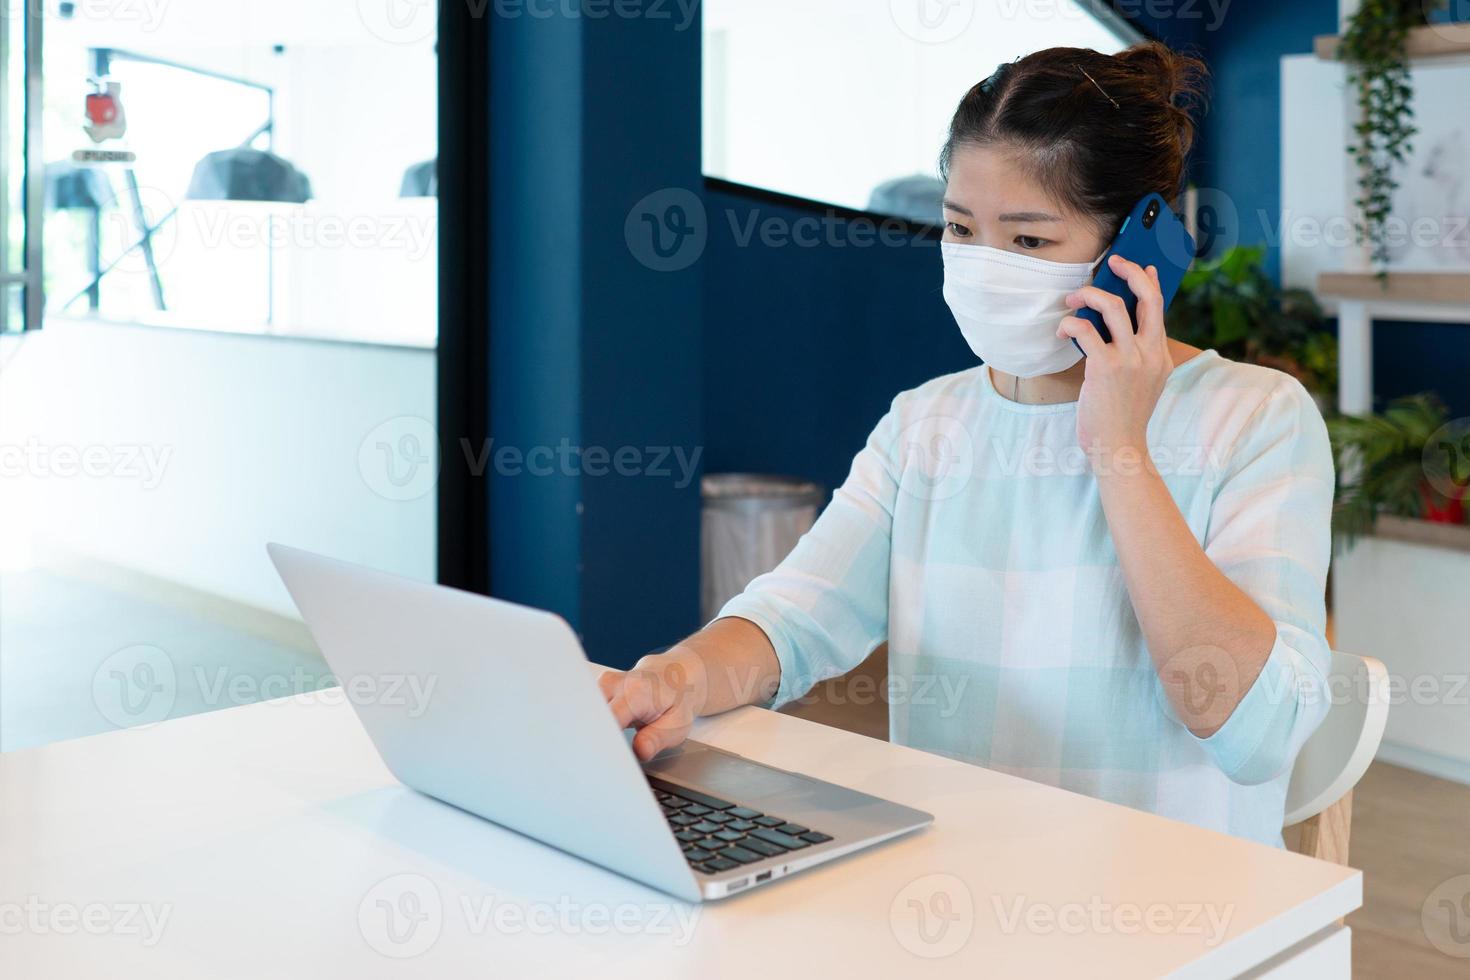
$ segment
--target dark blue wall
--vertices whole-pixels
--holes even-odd
[[[653,17],[504,16],[492,21],[492,176],[490,432],[497,448],[543,452],[534,474],[520,458],[490,469],[491,590],[496,596],[557,611],[574,625],[594,660],[624,667],[654,647],[671,643],[698,626],[698,481],[680,487],[670,460],[676,448],[690,457],[701,445],[701,266],[660,272],[637,260],[624,234],[634,203],[660,188],[699,188],[699,33]],[[619,451],[633,454],[618,472]]]
[[[491,23],[491,74],[492,164],[490,432],[494,450],[506,445],[526,452],[533,446],[581,442],[581,357],[580,236],[581,118],[583,111],[580,29],[575,21],[553,18],[539,21],[498,19]],[[576,624],[580,621],[581,586],[574,572],[581,562],[580,481],[561,472],[535,477],[490,467],[491,590],[499,597],[556,611]]]
[[[706,333],[704,375],[706,461],[708,470],[778,472],[816,480],[830,490],[843,480],[852,458],[897,393],[933,377],[975,364],[943,301],[941,260],[936,239],[879,218],[842,218],[736,191],[711,188],[706,196],[711,228],[705,259],[704,321]],[[739,236],[730,228],[747,229],[753,221],[781,230],[803,221],[821,221],[832,230],[814,236],[820,244],[762,244],[762,235]]]
[[[1242,243],[1273,241],[1280,212],[1280,60],[1284,55],[1310,53],[1314,36],[1336,32],[1337,0],[1290,0],[1279,3],[1231,6],[1214,30],[1204,32],[1200,40],[1202,53],[1212,72],[1210,103],[1202,123],[1200,143],[1192,165],[1196,186],[1223,192],[1234,205],[1242,223],[1237,233]],[[1344,165],[1345,148],[1324,146],[1322,165],[1336,169]],[[1273,246],[1268,253],[1268,267],[1274,276],[1279,274],[1279,250]],[[1340,100],[1331,93],[1324,93],[1324,108],[1341,112]],[[1259,214],[1268,214],[1271,227],[1264,226]]]

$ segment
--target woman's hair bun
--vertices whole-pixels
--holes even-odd
[[[1186,153],[1194,141],[1195,127],[1191,113],[1202,105],[1208,71],[1203,61],[1198,58],[1174,51],[1157,40],[1135,44],[1114,56],[1125,69],[1136,72],[1140,83],[1138,91],[1140,95],[1148,93],[1177,114],[1182,146]]]
[[[1051,48],[1029,54],[1006,66],[967,92],[956,111],[941,158],[941,171],[946,174],[955,150],[965,146],[1007,144],[1031,164],[1031,173],[1056,199],[1115,233],[1135,203],[1148,193],[1160,193],[1173,203],[1183,187],[1187,156],[1195,140],[1195,115],[1203,106],[1207,68],[1199,58],[1173,50],[1159,42],[1149,40],[1112,55],[1082,48]]]

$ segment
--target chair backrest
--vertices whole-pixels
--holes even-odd
[[[1372,761],[1382,739],[1389,709],[1387,671],[1377,659],[1333,651],[1329,680],[1330,709],[1321,724],[1298,753],[1288,790],[1284,826],[1293,825],[1324,811],[1354,787]]]

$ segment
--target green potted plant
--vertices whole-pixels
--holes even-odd
[[[1264,269],[1265,245],[1236,246],[1213,259],[1197,261],[1185,274],[1167,316],[1168,332],[1178,340],[1203,348],[1212,348],[1228,358],[1277,368],[1295,376],[1311,391],[1326,412],[1337,383],[1337,344],[1335,336],[1323,329],[1323,314],[1314,296],[1304,289],[1281,289]]]
[[[1380,658],[1395,676],[1438,683],[1465,674],[1464,590],[1470,578],[1470,526],[1464,525],[1466,488],[1470,488],[1467,452],[1470,448],[1470,418],[1446,422],[1446,408],[1434,395],[1426,393],[1396,400],[1380,413],[1357,417],[1341,416],[1327,422],[1339,465],[1334,523],[1336,543],[1329,577],[1335,648]],[[1437,696],[1432,691],[1394,701],[1378,758],[1462,781],[1470,774],[1470,715],[1457,698]]]
[[[1426,450],[1444,452],[1441,442],[1449,417],[1444,404],[1433,393],[1421,393],[1393,401],[1382,414],[1337,416],[1327,422],[1336,458],[1339,482],[1334,519],[1335,531],[1349,541],[1372,530],[1380,514],[1440,523],[1459,524],[1465,523],[1465,499],[1470,481],[1451,483],[1449,493],[1430,480],[1426,467]]]

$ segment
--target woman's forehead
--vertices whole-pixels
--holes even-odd
[[[989,146],[966,146],[955,151],[951,157],[944,199],[947,208],[971,217],[1002,221],[1065,222],[1080,220],[1042,185],[1020,158],[1022,151]]]

